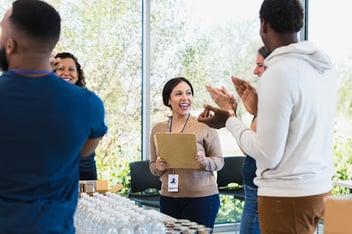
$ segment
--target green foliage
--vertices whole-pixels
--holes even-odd
[[[337,109],[338,107],[338,112],[339,114],[343,114],[343,116],[351,118],[352,116],[352,91],[351,93],[352,85],[352,76],[350,71],[348,71],[344,72],[341,68],[341,83],[339,91],[339,99]]]
[[[237,199],[234,199],[234,197],[229,195],[220,195],[220,203],[221,205],[218,214],[216,218],[216,223],[233,223],[240,222],[243,208],[244,202]]]
[[[118,155],[121,155],[121,151],[119,152],[118,150],[117,155],[113,154],[104,157],[100,157],[100,155],[96,155],[96,162],[99,174],[99,179],[108,179],[110,187],[112,187],[116,185],[117,184],[121,184],[125,187],[123,189],[119,191],[119,195],[120,194],[126,195],[130,186],[130,178],[129,171],[130,173],[129,166],[129,162],[121,158],[119,159]]]
[[[334,181],[339,180],[351,180],[352,178],[352,138],[348,138],[338,137],[335,141],[336,142],[334,147],[335,155],[334,165],[335,171],[336,169],[335,174],[333,178]],[[350,193],[348,189],[337,186],[335,186],[332,192],[334,195],[338,195]]]

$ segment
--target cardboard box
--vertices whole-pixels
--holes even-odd
[[[110,192],[115,193],[122,189],[123,188],[122,184],[119,184],[110,189],[109,188],[108,184],[108,180],[80,180],[79,183],[79,193],[85,192],[86,193],[90,195],[91,195],[95,192],[97,192],[103,194],[106,192]]]
[[[347,195],[335,196],[330,196],[326,199],[325,204],[324,229],[324,234],[352,234],[352,193]]]

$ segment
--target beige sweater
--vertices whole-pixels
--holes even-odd
[[[150,138],[151,149],[150,162],[150,169],[153,174],[159,176],[162,183],[161,193],[163,196],[188,198],[193,197],[202,197],[217,194],[218,190],[215,176],[213,171],[217,171],[223,168],[224,162],[220,142],[217,130],[209,127],[205,124],[198,122],[196,117],[191,116],[184,130],[184,133],[192,133],[196,135],[196,142],[198,151],[203,151],[206,157],[206,164],[204,168],[200,170],[188,169],[169,169],[164,172],[161,172],[156,169],[155,161],[157,158],[156,145],[155,147],[154,137],[155,133],[162,132],[169,132],[169,120],[157,124],[153,127]],[[174,173],[179,175],[179,181],[178,192],[168,192],[168,175]]]

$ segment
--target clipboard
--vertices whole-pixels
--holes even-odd
[[[154,138],[158,154],[162,158],[168,163],[169,168],[180,168],[201,169],[200,164],[193,158],[197,152],[196,142],[196,138],[195,134],[181,133],[155,133]]]

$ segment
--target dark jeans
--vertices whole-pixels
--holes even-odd
[[[209,196],[196,198],[176,198],[161,196],[160,199],[160,211],[165,214],[173,217],[177,219],[187,219],[197,223],[205,225],[205,226],[213,229],[214,224],[218,211],[220,207],[220,203],[219,194]]]
[[[259,222],[258,211],[258,206],[257,188],[256,186],[244,185],[245,199],[244,207],[241,220],[240,229],[240,233],[243,234],[260,234]]]
[[[79,179],[82,180],[97,180],[97,171],[95,170],[91,170],[93,171],[80,171],[79,174]]]

